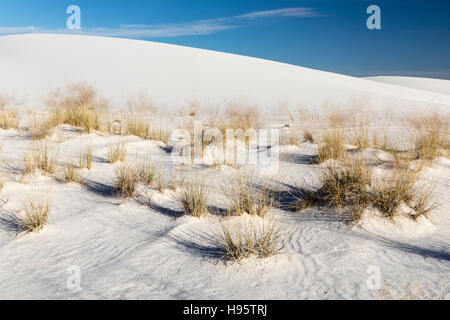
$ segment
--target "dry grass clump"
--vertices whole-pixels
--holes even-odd
[[[151,126],[148,135],[148,139],[160,141],[166,144],[169,142],[170,134],[169,130],[168,130],[165,128],[158,126]]]
[[[148,138],[150,134],[150,125],[146,120],[145,122],[144,117],[143,115],[135,114],[131,114],[126,117],[125,122],[125,131],[127,135],[134,135],[143,138]]]
[[[131,97],[127,102],[127,106],[130,111],[143,114],[148,113],[155,113],[158,109],[153,102],[151,98],[144,94],[138,94],[138,95]]]
[[[259,114],[256,107],[242,104],[240,103],[230,103],[227,108],[228,124],[228,128],[239,129],[243,129],[244,131],[250,128],[255,128],[259,125],[260,119]]]
[[[344,148],[345,142],[344,135],[344,131],[341,129],[331,129],[323,134],[320,138],[318,145],[318,156],[319,162],[324,162],[330,159],[341,159],[344,155],[345,150]]]
[[[147,114],[141,109],[138,109],[142,111],[134,111],[129,114],[125,115],[123,123],[121,122],[115,121],[116,127],[112,126],[108,131],[115,134],[128,135],[134,135],[140,137],[144,139],[149,139],[163,142],[167,144],[169,140],[170,134],[169,130],[156,123],[152,121],[147,118]]]
[[[407,214],[414,218],[425,215],[435,209],[437,205],[433,200],[433,195],[434,191],[433,187],[418,183],[420,179],[420,171],[406,168],[394,168],[394,169],[375,180],[371,193],[371,204],[381,212],[385,217],[393,218],[396,214],[402,205],[406,205],[414,211]]]
[[[333,164],[329,164],[325,167],[325,171],[321,175],[322,186],[318,193],[319,193],[324,200],[336,206],[342,206],[360,204],[367,201],[367,195],[368,187],[370,186],[372,177],[372,171],[370,167],[366,165],[363,158],[359,158],[355,159],[347,159],[341,168]]]
[[[204,182],[195,182],[186,185],[181,192],[179,198],[183,206],[184,212],[185,214],[193,216],[199,218],[208,213],[207,206],[209,195],[208,191]]]
[[[372,147],[387,152],[394,150],[396,150],[396,146],[390,134],[390,128],[388,127],[384,127],[384,128],[377,130],[372,133]]]
[[[418,159],[433,160],[444,154],[441,152],[448,147],[449,139],[448,141],[449,126],[448,119],[439,115],[437,112],[427,117],[411,118],[409,120],[417,133],[417,137],[415,145],[415,158]]]
[[[353,136],[351,142],[351,143],[359,148],[367,148],[370,146],[369,131],[367,127],[363,126],[359,126],[355,128],[353,128]]]
[[[66,124],[77,127],[82,127],[89,133],[93,132],[93,130],[100,130],[101,126],[101,115],[106,109],[106,102],[98,97],[97,92],[91,86],[84,84],[75,84],[62,91],[61,90],[57,90],[50,94],[50,95],[46,101],[49,107],[49,122],[52,128],[61,124]]]
[[[19,125],[18,113],[17,110],[10,109],[4,108],[0,108],[0,128],[7,130],[10,129],[18,129]]]
[[[129,198],[133,197],[135,195],[136,187],[139,181],[138,170],[137,172],[136,167],[130,164],[122,164],[115,167],[115,186],[118,193],[124,197]]]
[[[76,183],[80,183],[80,184],[84,183],[84,179],[80,176],[80,172],[79,168],[74,165],[73,163],[68,162],[64,167],[64,181],[67,183],[73,182]]]
[[[343,207],[348,208],[354,221],[358,221],[366,208],[371,207],[377,209],[384,217],[393,218],[404,205],[410,209],[406,214],[415,219],[430,212],[438,206],[433,200],[433,187],[423,183],[419,184],[421,167],[413,169],[403,166],[398,166],[393,168],[381,175],[375,177],[371,168],[361,159],[345,160],[341,166],[334,164],[328,164],[319,175],[321,187],[314,191],[308,190],[303,192],[297,204],[297,209],[301,210],[313,204],[321,204],[333,207]]]
[[[246,173],[234,178],[229,189],[225,192],[230,204],[229,205],[229,214],[240,216],[246,213],[250,215],[255,215],[261,217],[265,217],[267,213],[272,210],[276,197],[276,193],[272,185],[271,181],[264,180],[258,184],[252,174]]]
[[[29,232],[38,232],[43,229],[47,222],[50,211],[50,198],[47,196],[46,198],[42,198],[38,199],[31,197],[26,201],[21,212],[20,217],[23,223],[23,227]]]
[[[319,174],[319,179],[321,184],[320,188],[314,191],[307,189],[302,193],[302,197],[297,200],[296,207],[297,210],[302,210],[316,203],[333,207],[345,207],[349,208],[354,220],[358,220],[360,215],[364,209],[368,207],[369,203],[370,195],[369,195],[373,172],[371,168],[366,164],[364,159],[361,157],[354,159],[346,159],[341,165],[335,162],[327,164]]]
[[[124,163],[127,153],[127,141],[125,140],[121,140],[114,144],[109,145],[108,151],[106,156],[109,163],[115,163],[119,161]]]
[[[156,177],[155,186],[157,191],[159,191],[162,195],[165,192],[166,186],[165,182],[160,173]]]
[[[155,166],[153,165],[151,161],[147,160],[144,160],[137,163],[136,168],[136,173],[138,178],[140,182],[149,186],[151,186],[155,180],[156,174]]]
[[[210,127],[219,129],[225,137],[227,129],[234,129],[232,130],[242,129],[244,132],[248,129],[255,129],[259,126],[260,122],[260,116],[258,111],[255,107],[248,104],[244,102],[230,102],[227,106],[224,114],[220,114],[218,110],[210,110],[211,113],[207,124]]]
[[[300,134],[299,130],[293,129],[289,129],[287,130],[282,130],[280,136],[280,144],[293,145],[297,146],[301,144],[303,142]]]
[[[52,135],[54,127],[51,123],[49,119],[44,116],[40,115],[33,114],[33,118],[32,122],[30,126],[31,134],[32,138],[40,140],[44,139],[47,137]]]
[[[157,176],[155,167],[151,162],[147,160],[143,160],[134,164],[130,163],[123,163],[116,166],[115,171],[115,185],[118,193],[127,198],[134,197],[136,189],[137,184],[141,183],[147,186],[151,186]]]
[[[184,176],[179,176],[175,175],[171,182],[170,182],[168,187],[173,191],[175,191],[179,189],[184,187],[186,183],[186,177]]]
[[[93,155],[93,150],[92,145],[89,145],[85,151],[83,153],[80,148],[79,167],[82,168],[87,168],[89,171],[92,167]]]
[[[368,116],[363,114],[359,109],[353,114],[351,124],[352,127],[351,132],[352,132],[351,143],[359,148],[366,148],[370,146],[369,128],[370,122]]]
[[[254,256],[261,258],[266,258],[277,254],[281,252],[284,246],[281,242],[280,229],[270,220],[266,221],[251,222],[246,225],[238,224],[234,226],[234,230],[221,221],[221,229],[222,233],[219,235],[217,240],[224,253],[224,258],[238,263],[247,258]]]
[[[303,138],[303,142],[315,143],[313,142],[315,141],[313,133],[310,131],[306,130],[305,132],[304,130]]]
[[[46,141],[45,143],[35,146],[29,151],[25,155],[25,160],[24,158],[25,165],[24,174],[30,174],[34,173],[37,169],[41,169],[45,173],[53,174],[55,171],[55,167],[58,155],[58,148],[54,145]]]
[[[449,127],[448,118],[441,116],[436,112],[428,117],[420,117],[410,118],[409,121],[415,130],[417,137],[415,145],[414,156],[416,159],[433,160],[443,155],[442,151],[448,148],[449,139],[448,138]]]

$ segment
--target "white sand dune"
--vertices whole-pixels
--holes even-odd
[[[383,76],[376,76],[374,77],[366,77],[366,79],[382,83],[391,84],[411,88],[433,92],[443,94],[450,95],[450,80],[428,78],[412,77]]]
[[[355,100],[374,106],[391,108],[397,105],[420,106],[439,105],[450,106],[450,96],[443,94],[397,86],[270,61],[236,55],[159,43],[131,40],[72,35],[31,34],[0,37],[0,92],[8,92],[14,95],[28,97],[30,106],[38,105],[39,100],[50,88],[59,87],[69,83],[83,81],[94,85],[119,108],[132,95],[144,93],[153,99],[156,104],[169,111],[192,100],[205,104],[217,105],[238,98],[271,110],[277,110],[282,105],[317,108],[327,103],[344,107]]]

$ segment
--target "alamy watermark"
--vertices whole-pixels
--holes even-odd
[[[369,276],[366,281],[366,284],[369,290],[377,290],[381,289],[382,279],[382,274],[380,266],[372,265],[367,268],[367,274],[369,274]]]
[[[73,265],[67,268],[67,272],[69,276],[67,280],[66,285],[68,289],[74,291],[78,291],[82,289],[81,284],[81,269],[78,265]]]
[[[80,30],[81,28],[81,10],[79,6],[75,5],[71,5],[67,7],[66,12],[66,13],[71,15],[67,18],[66,25],[69,30]]]
[[[366,25],[369,30],[375,30],[373,29],[380,30],[381,28],[381,10],[379,6],[375,5],[371,5],[367,8],[366,13],[370,15],[366,21]]]
[[[228,165],[232,166],[249,165],[257,166],[261,173],[267,175],[273,175],[279,170],[279,129],[259,129],[249,128],[245,130],[238,128],[232,129],[204,128],[201,121],[194,121],[194,126],[192,131],[185,129],[177,129],[172,132],[170,138],[173,148],[171,154],[172,161],[176,163],[202,165]]]

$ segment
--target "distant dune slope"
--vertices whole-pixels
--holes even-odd
[[[382,83],[391,84],[411,88],[429,91],[438,93],[443,94],[450,95],[450,80],[436,79],[429,78],[409,77],[387,76],[378,76],[374,77],[366,77],[365,79],[376,81]]]
[[[155,103],[169,111],[193,100],[206,104],[217,105],[233,99],[247,99],[249,103],[255,104],[269,111],[279,110],[281,105],[296,107],[300,105],[304,107],[316,108],[326,103],[341,106],[345,106],[356,100],[377,107],[388,107],[400,105],[427,106],[431,104],[450,106],[450,96],[433,92],[397,86],[270,61],[230,54],[152,42],[122,39],[72,35],[31,34],[0,37],[0,91],[27,98],[28,106],[37,106],[42,96],[51,88],[78,81],[89,82],[99,89],[118,108],[123,107],[123,103],[132,95],[144,93],[152,98]]]

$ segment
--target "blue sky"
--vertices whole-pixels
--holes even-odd
[[[73,3],[81,8],[82,33],[157,41],[245,55],[284,62],[307,67],[357,76],[380,75],[399,75],[432,77],[450,79],[450,0],[370,0],[311,0],[307,1],[289,0],[193,0],[189,1],[183,0],[69,0],[0,0],[0,35],[35,32],[73,32],[65,29],[67,16],[66,8]],[[381,8],[381,30],[367,30],[366,25],[366,8],[374,3]]]

